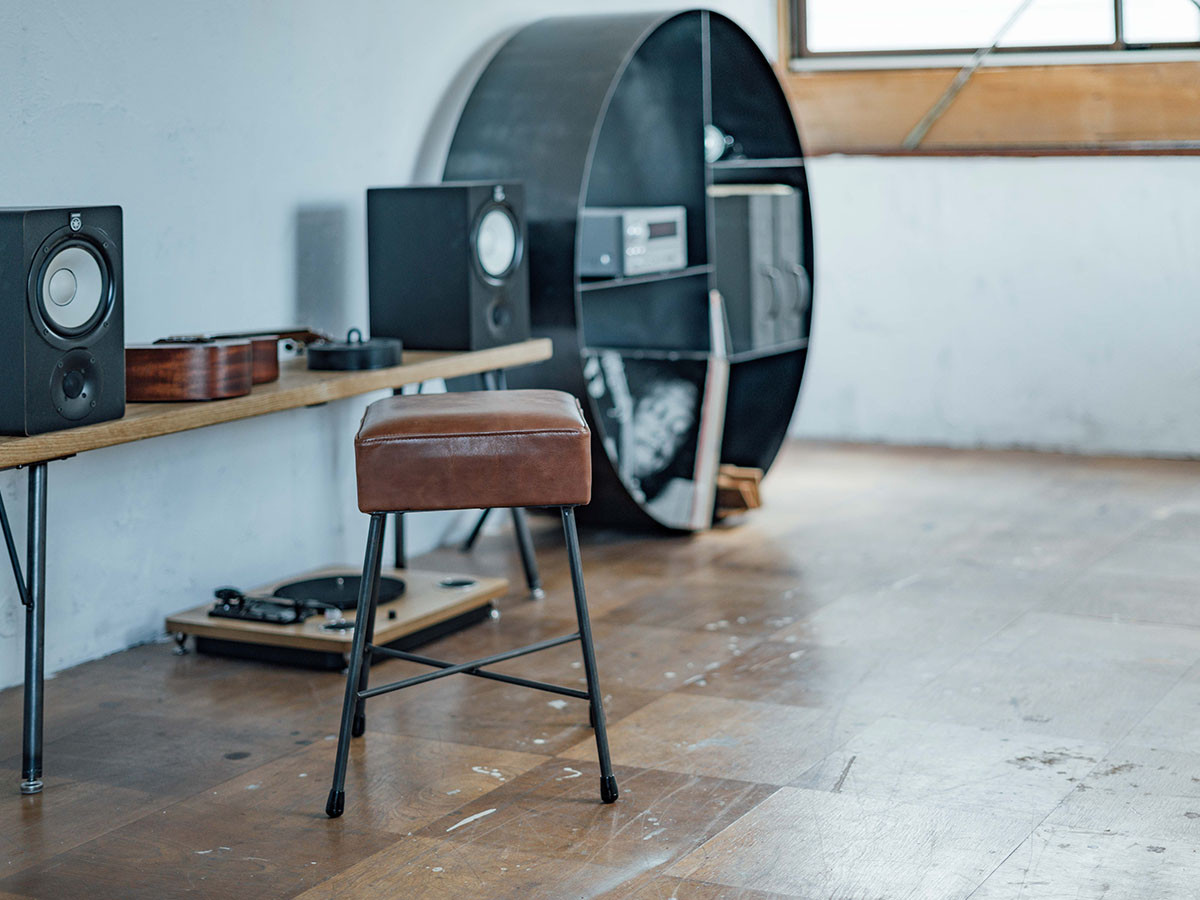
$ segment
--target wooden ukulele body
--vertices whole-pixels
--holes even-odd
[[[176,343],[127,346],[125,353],[126,379],[126,397],[129,402],[174,402],[222,399],[249,394],[254,382],[254,355],[251,340],[219,340],[203,343]],[[271,340],[272,353],[277,352],[277,343]],[[278,378],[278,361],[276,355],[274,366]]]

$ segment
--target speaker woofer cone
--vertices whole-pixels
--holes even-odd
[[[103,255],[87,241],[75,239],[62,242],[50,248],[48,258],[41,268],[36,284],[37,309],[46,325],[58,335],[71,338],[83,336],[94,330],[105,317],[111,305],[111,271]]]

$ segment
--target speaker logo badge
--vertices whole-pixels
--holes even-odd
[[[81,213],[76,212],[70,214],[70,229],[74,232],[78,232],[82,227],[82,218]]]

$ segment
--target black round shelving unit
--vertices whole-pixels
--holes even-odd
[[[605,354],[690,374],[714,360],[708,292],[716,285],[713,185],[787,185],[799,194],[800,220],[794,234],[797,257],[811,285],[813,272],[811,215],[802,149],[788,104],[772,68],[752,39],[731,20],[707,10],[670,13],[549,18],[526,26],[503,45],[478,79],[461,115],[446,161],[444,180],[519,179],[525,182],[533,330],[554,340],[553,360],[510,373],[512,387],[556,387],[583,397],[593,431],[593,502],[580,514],[597,523],[689,530],[710,525],[663,512],[620,469],[610,410],[597,400],[593,375]],[[804,305],[799,335],[783,343],[728,353],[726,389],[723,430],[719,428],[719,462],[768,470],[783,441],[796,403],[807,354],[811,304]],[[584,208],[681,206],[686,208],[687,268],[635,277],[586,279],[578,273],[577,223]],[[733,139],[722,158],[707,161],[703,136],[711,123]]]

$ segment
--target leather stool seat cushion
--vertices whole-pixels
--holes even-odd
[[[576,398],[567,393],[545,390],[515,390],[397,396],[380,400],[368,406],[355,441],[359,509],[365,513],[451,509],[586,505],[591,498],[590,432]]]

